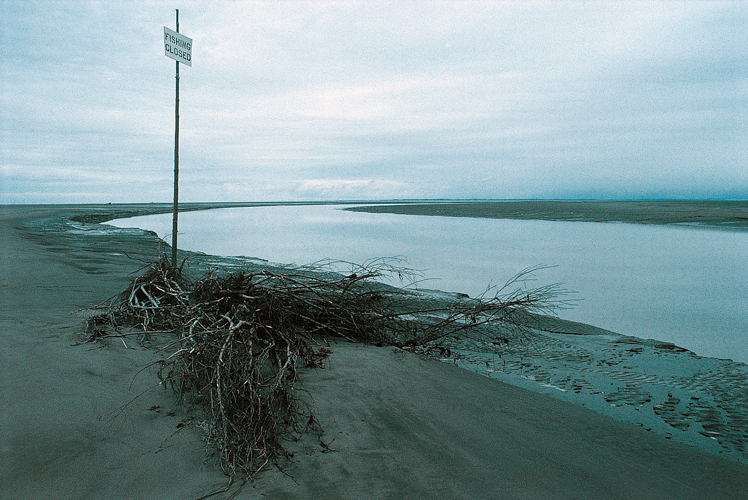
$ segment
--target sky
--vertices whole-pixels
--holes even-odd
[[[180,65],[179,201],[272,201],[414,199],[748,199],[748,2],[592,1],[583,2],[411,1],[109,1],[0,0],[0,203],[83,203],[172,202],[174,158],[175,62],[164,55],[163,27],[175,30],[175,8],[179,8],[179,32],[193,39],[192,67]]]

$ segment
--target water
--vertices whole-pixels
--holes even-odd
[[[573,309],[558,311],[562,318],[587,323],[623,334],[672,342],[702,355],[748,362],[748,234],[684,227],[602,223],[530,221],[417,216],[347,212],[331,206],[280,206],[199,211],[180,214],[179,248],[226,256],[249,256],[282,263],[306,264],[327,258],[359,263],[381,257],[404,257],[408,267],[420,269],[431,279],[418,286],[479,295],[490,286],[502,285],[519,271],[532,266],[555,266],[536,272],[532,287],[562,282],[579,300]],[[171,232],[171,214],[116,221],[112,225],[153,230],[165,239]]]

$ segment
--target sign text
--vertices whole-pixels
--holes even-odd
[[[164,27],[164,41],[165,55],[179,62],[188,66],[192,66],[191,59],[192,39],[181,34]]]

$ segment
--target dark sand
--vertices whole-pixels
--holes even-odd
[[[483,202],[421,202],[368,205],[349,208],[348,210],[361,212],[460,217],[475,217],[507,219],[592,222],[617,222],[651,224],[686,224],[730,230],[748,230],[748,201],[487,201]]]
[[[314,434],[296,446],[295,462],[283,473],[271,468],[244,487],[236,498],[570,498],[671,499],[747,498],[748,467],[647,432],[635,425],[615,421],[592,411],[433,360],[390,349],[338,342],[326,369],[303,372],[303,385],[325,431],[322,439],[332,451],[325,452]],[[97,225],[74,227],[65,222],[69,216],[122,211],[163,210],[163,206],[0,206],[0,406],[0,498],[198,498],[226,484],[218,466],[206,459],[201,429],[195,425],[179,429],[180,423],[198,412],[177,408],[174,416],[166,415],[175,405],[174,396],[160,389],[150,390],[121,412],[122,405],[158,382],[149,369],[135,376],[160,355],[153,349],[114,339],[106,348],[74,342],[84,326],[80,309],[96,304],[121,291],[140,265],[123,254],[153,260],[160,244],[155,236],[132,230],[104,231]]]

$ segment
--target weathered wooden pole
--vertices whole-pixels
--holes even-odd
[[[176,61],[176,88],[175,111],[175,136],[174,159],[174,178],[173,201],[173,218],[172,241],[172,268],[178,268],[177,253],[178,217],[178,195],[179,187],[178,183],[179,173],[179,83],[180,79],[179,74],[179,61]],[[178,9],[176,9],[176,32],[179,33],[179,28]]]

